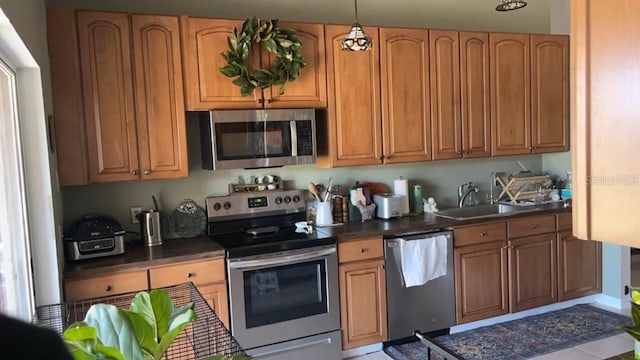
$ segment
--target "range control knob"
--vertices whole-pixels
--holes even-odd
[[[291,202],[291,197],[289,196],[285,196],[284,198],[284,202],[287,203],[287,204]]]
[[[223,205],[223,207],[225,210],[229,210],[231,207],[231,203],[227,201],[225,201]]]
[[[216,211],[219,211],[221,208],[221,204],[217,202],[213,205],[213,209]]]
[[[293,198],[292,197],[294,203],[298,203],[301,199],[299,195],[294,195]]]
[[[283,200],[282,197],[279,196],[275,198],[275,203],[279,205],[280,204],[281,204]]]

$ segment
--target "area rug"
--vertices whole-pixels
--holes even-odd
[[[631,318],[604,310],[590,305],[582,304],[559,310],[449,335],[440,336],[435,338],[447,349],[458,355],[461,359],[470,360],[486,359],[497,360],[502,359],[506,360],[525,359],[568,348],[584,343],[600,339],[622,333],[621,325],[632,325]],[[419,341],[410,343],[384,348],[385,353],[397,360],[426,360],[426,347]]]

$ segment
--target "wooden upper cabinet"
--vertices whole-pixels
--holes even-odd
[[[235,80],[222,74],[219,69],[228,63],[220,54],[228,49],[228,38],[232,33],[234,28],[241,29],[244,21],[222,19],[196,18],[183,16],[181,20],[182,36],[185,64],[184,68],[185,78],[186,106],[188,110],[259,108],[327,107],[324,24],[280,22],[279,27],[295,29],[302,44],[302,55],[308,65],[301,70],[300,76],[293,81],[286,84],[284,95],[278,95],[280,87],[276,86],[262,90],[257,88],[249,96],[242,96],[239,87],[231,82]],[[260,68],[270,69],[275,57],[265,49],[261,54],[261,47],[253,44],[247,66],[250,72]]]
[[[326,70],[324,28],[322,24],[279,22],[279,27],[294,29],[302,44],[301,51],[307,66],[301,69],[300,75],[292,82],[286,82],[284,94],[278,95],[281,86],[275,86],[264,90],[267,108],[287,108],[298,107],[325,108],[327,104]],[[275,60],[274,54],[264,50],[263,55],[267,60],[269,69]]]
[[[380,28],[380,65],[382,108],[382,126],[384,163],[393,163],[431,160],[431,137],[429,107],[429,46],[427,30],[394,28]]]
[[[577,238],[611,242],[639,248],[640,222],[637,215],[640,198],[640,169],[638,163],[636,134],[640,133],[640,108],[637,103],[640,98],[640,73],[636,62],[640,59],[640,44],[637,40],[640,33],[638,18],[640,11],[640,1],[630,0],[618,0],[614,2],[599,0],[572,0],[571,39],[571,93],[573,194],[573,233]]]
[[[143,179],[152,179],[186,177],[188,172],[185,117],[180,44],[179,23],[177,17],[132,15],[132,33],[135,64],[136,114],[141,175]]]
[[[232,79],[222,74],[219,69],[227,64],[226,60],[221,56],[222,52],[228,50],[228,38],[235,28],[242,28],[243,21],[239,20],[200,18],[185,17],[181,17],[182,39],[183,43],[186,104],[187,110],[231,109],[246,108],[256,108],[260,107],[261,94],[259,90],[248,96],[241,96],[240,88],[232,83]],[[260,58],[258,52],[253,49],[249,61],[249,68],[259,68]]]
[[[139,171],[138,154],[133,92],[131,58],[130,27],[128,15],[119,13],[91,12],[78,11],[77,16],[78,32],[87,139],[90,181],[95,182],[108,181],[137,180]]]
[[[568,36],[552,35],[531,35],[531,104],[532,138],[532,149],[534,153],[569,151],[569,135],[568,118],[569,114],[568,103],[569,40]]]
[[[526,154],[531,152],[530,86],[530,55],[529,34],[490,33],[490,40],[491,109],[492,156],[505,155]]]
[[[431,106],[433,155],[433,159],[450,159],[462,157],[460,109],[460,59],[458,31],[442,31],[430,30],[429,35],[431,91]]]
[[[75,10],[68,8],[47,8],[47,25],[48,49],[51,73],[51,83],[53,99],[53,121],[55,133],[55,147],[57,158],[58,177],[61,185],[84,185],[89,183],[88,155],[86,149],[86,132],[82,94],[81,73],[79,61],[78,36]]]
[[[491,153],[490,85],[489,74],[489,34],[481,32],[459,32],[460,52],[460,85],[462,137],[462,150],[464,158],[489,157]]]
[[[326,25],[325,32],[327,59],[328,90],[327,131],[328,148],[325,155],[319,149],[318,164],[328,166],[376,165],[382,163],[382,139],[380,107],[379,45],[368,51],[354,52],[341,50],[341,42],[350,30],[350,26],[336,25]],[[366,34],[371,37],[375,44],[379,44],[378,27],[363,27]]]

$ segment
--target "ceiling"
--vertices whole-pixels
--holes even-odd
[[[548,33],[550,28],[551,2],[557,0],[528,0],[528,7],[514,11],[502,12],[495,11],[498,0],[360,0],[358,4],[360,24],[366,25],[399,26],[443,29]],[[243,18],[254,16],[261,18],[276,18],[287,20],[328,23],[350,23],[354,21],[354,4],[352,0],[88,0],[46,0],[47,6],[64,6],[78,8],[146,13],[179,14],[214,17]]]

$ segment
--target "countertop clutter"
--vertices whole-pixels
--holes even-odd
[[[206,235],[189,239],[178,238],[165,240],[162,245],[153,247],[137,246],[128,247],[123,255],[65,264],[64,278],[85,277],[107,271],[115,271],[128,270],[208,258],[224,257],[224,249]],[[456,220],[439,217],[429,213],[417,215],[411,215],[387,220],[377,219],[365,222],[345,222],[344,226],[319,228],[315,230],[328,235],[338,237],[338,241],[347,241],[365,236],[382,236],[392,234],[408,234],[457,226],[491,221],[491,218],[463,220]],[[571,212],[559,203],[552,203],[533,211],[515,213],[507,218],[537,215],[546,213]],[[498,217],[502,220],[506,217]]]

